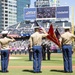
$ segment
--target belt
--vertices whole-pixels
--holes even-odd
[[[36,46],[41,46],[39,45],[33,45]]]
[[[67,45],[65,46],[70,45],[72,44],[70,44],[65,44],[62,46]]]

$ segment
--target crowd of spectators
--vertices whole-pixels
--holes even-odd
[[[28,52],[28,44],[29,44],[28,40],[23,41],[25,40],[19,40],[12,43],[9,43],[10,50],[10,54],[27,54]]]
[[[21,23],[16,25],[11,26],[8,28],[7,29],[10,33],[8,34],[17,34],[23,37],[24,38],[26,37],[21,35],[22,34],[30,34],[31,35],[34,31],[34,27],[35,27],[34,23],[31,23],[27,24],[24,22]],[[10,53],[13,54],[20,54],[24,53],[24,54],[28,53],[28,43],[29,45],[28,39],[24,39],[26,40],[22,39],[20,40],[19,40],[9,44],[10,46]],[[37,24],[39,24],[46,29],[47,33],[49,28],[46,23],[45,24],[40,22]],[[52,45],[51,47],[52,49],[55,48],[53,47],[57,45]],[[63,30],[58,29],[61,31]],[[50,24],[49,23],[49,25],[50,25]],[[53,25],[54,25],[54,24],[53,23]]]

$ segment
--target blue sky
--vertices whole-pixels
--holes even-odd
[[[73,14],[75,11],[75,0],[59,0],[61,5],[61,6],[68,5],[69,6],[70,14],[69,13],[70,17],[71,18],[69,18],[71,22],[72,20],[72,7],[74,7],[74,11]],[[37,0],[31,0],[31,7],[34,7],[34,2]],[[75,23],[75,13],[74,15],[74,25]]]

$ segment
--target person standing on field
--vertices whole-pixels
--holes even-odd
[[[9,42],[11,42],[15,41],[15,39],[11,37],[12,38],[9,38],[7,37],[8,31],[2,31],[1,35],[2,33],[2,38],[0,38],[0,44],[1,56],[1,68],[2,72],[8,72],[8,68],[9,56],[10,51]]]
[[[65,32],[62,34],[60,39],[62,47],[63,58],[64,64],[64,72],[68,73],[66,72],[71,73],[73,72],[72,67],[72,41],[74,37],[75,39],[75,35],[74,35],[70,32],[70,28],[66,27],[68,28],[65,28]]]
[[[36,73],[41,73],[42,71],[41,72],[41,67],[42,53],[42,48],[41,44],[42,42],[42,38],[47,36],[48,34],[43,27],[41,31],[40,31],[40,30],[39,26],[35,27],[34,30],[35,32],[31,35],[29,40],[30,42],[30,47],[33,51],[33,72]],[[43,33],[39,33],[41,32],[42,32]]]

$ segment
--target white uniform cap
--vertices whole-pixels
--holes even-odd
[[[70,27],[64,27],[64,29],[70,29]]]
[[[2,31],[1,34],[8,34],[8,31]]]
[[[39,26],[35,26],[34,29],[37,28],[39,29],[40,27]]]

